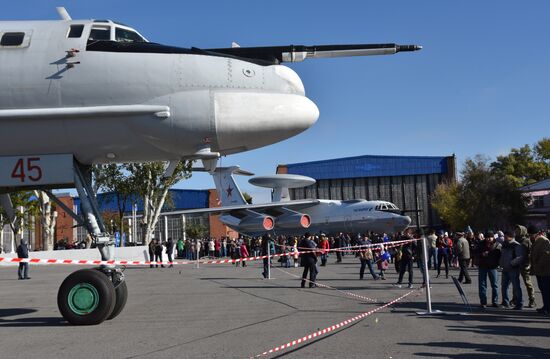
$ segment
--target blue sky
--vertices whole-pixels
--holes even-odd
[[[78,1],[21,0],[2,4],[0,19],[57,19],[56,6],[65,6],[73,18],[107,18],[130,24],[152,41],[186,47],[229,47],[233,40],[243,46],[305,44],[385,43],[418,44],[425,46],[422,51],[389,56],[310,60],[290,66],[301,76],[306,88],[306,95],[318,105],[321,114],[318,122],[309,130],[289,140],[260,149],[223,158],[222,165],[238,165],[259,175],[274,173],[277,164],[291,163],[367,154],[410,155],[449,155],[455,153],[459,162],[478,153],[494,157],[526,143],[532,144],[544,136],[550,136],[550,45],[550,2],[544,1],[320,1],[171,1]],[[196,174],[189,180],[178,184],[179,188],[209,188],[214,185],[208,175]],[[255,197],[255,203],[269,198],[267,190],[257,189],[242,180],[241,187]]]

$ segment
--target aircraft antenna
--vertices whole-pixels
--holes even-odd
[[[58,13],[62,20],[72,20],[71,16],[69,14],[65,8],[66,7],[57,7],[56,9]]]

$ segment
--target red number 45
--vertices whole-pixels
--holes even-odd
[[[26,165],[27,175],[25,172],[24,163],[24,159],[19,159],[16,164],[11,174],[11,178],[18,178],[24,183],[26,178],[33,182],[39,181],[42,177],[42,170],[40,166],[35,164],[35,162],[40,161],[40,157],[33,157],[31,158],[27,158]]]

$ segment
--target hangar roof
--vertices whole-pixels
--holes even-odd
[[[449,156],[393,156],[371,155],[362,156],[289,164],[278,166],[287,168],[289,174],[297,174],[312,177],[318,180],[323,179],[336,179],[370,177],[414,175],[427,174],[445,174],[449,172],[448,165]]]

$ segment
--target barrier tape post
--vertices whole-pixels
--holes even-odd
[[[427,240],[426,236],[423,236],[422,239],[423,267],[426,291],[426,295],[427,311],[416,312],[417,315],[445,315],[446,313],[439,310],[432,310],[432,306],[430,284],[428,266],[428,259]]]

